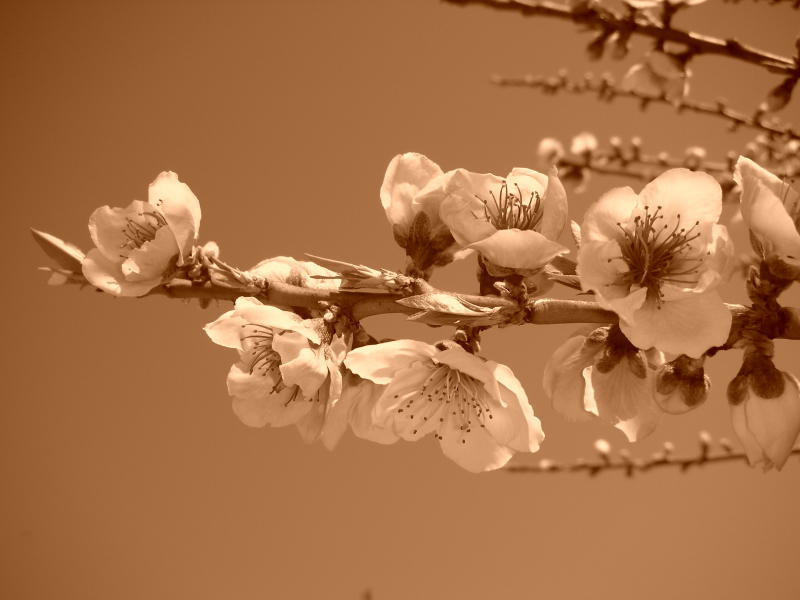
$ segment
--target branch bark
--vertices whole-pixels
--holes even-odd
[[[587,3],[578,5],[574,8],[558,3],[542,0],[512,0],[501,2],[497,0],[442,0],[445,2],[462,6],[474,4],[486,6],[494,10],[519,13],[523,16],[545,16],[567,20],[596,29],[611,31],[620,31],[684,45],[695,54],[710,54],[724,56],[760,66],[772,72],[790,76],[800,76],[800,66],[790,59],[743,44],[732,38],[723,39],[664,26],[653,22],[637,13],[627,16],[621,16],[597,5]]]

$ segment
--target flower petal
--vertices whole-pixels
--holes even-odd
[[[744,449],[750,466],[754,467],[758,465],[763,465],[765,471],[772,467],[771,461],[765,456],[760,445],[748,427],[747,418],[745,408],[746,401],[736,405],[731,404],[731,418],[732,426],[736,435]]]
[[[306,398],[313,398],[321,388],[328,375],[328,369],[322,348],[318,347],[312,348],[309,344],[309,340],[301,334],[296,332],[286,332],[275,336],[272,342],[272,347],[281,357],[280,371],[283,381],[288,385],[298,385]]]
[[[174,172],[165,171],[159,174],[155,180],[149,185],[148,194],[148,202],[162,213],[169,227],[173,233],[179,249],[179,265],[184,264],[190,257],[200,227],[201,215],[200,205],[198,200],[187,184],[180,181]]]
[[[104,291],[117,296],[134,297],[143,296],[162,282],[161,277],[149,280],[127,281],[122,271],[120,263],[109,260],[99,249],[95,248],[88,252],[82,264],[82,271],[87,280],[94,286]]]
[[[443,402],[429,400],[422,392],[422,386],[435,368],[432,362],[419,362],[399,371],[394,379],[383,391],[373,409],[373,422],[379,426],[391,428],[395,433],[404,439],[414,441],[435,430],[439,425]]]
[[[493,375],[486,361],[466,351],[458,345],[439,352],[434,356],[435,361],[448,366],[481,382],[488,393],[498,402],[502,402],[497,381]]]
[[[557,169],[553,165],[548,174],[548,179],[547,186],[542,201],[542,219],[539,227],[539,231],[551,240],[558,240],[561,235],[568,220],[568,205],[566,191],[561,181],[558,177]]]
[[[543,387],[546,395],[551,399],[554,409],[566,419],[572,421],[585,421],[592,418],[592,413],[586,410],[584,405],[585,385],[583,377],[583,370],[593,364],[596,352],[584,351],[586,335],[576,335],[569,338],[551,355],[544,368],[543,381]],[[602,347],[598,345],[596,350],[599,351]]]
[[[95,245],[106,258],[113,262],[120,262],[121,255],[126,256],[130,239],[126,233],[128,230],[129,218],[139,222],[138,215],[155,210],[148,204],[139,200],[134,200],[127,207],[123,208],[104,206],[98,208],[90,215],[88,226],[91,237]]]
[[[487,361],[486,366],[498,383],[501,396],[500,407],[493,410],[491,419],[485,420],[485,427],[498,442],[514,450],[526,452],[537,452],[545,437],[540,421],[535,415],[524,389],[509,367],[505,365],[491,361]]]
[[[429,344],[415,340],[397,340],[394,341],[360,347],[349,352],[344,361],[345,366],[354,373],[377,384],[387,385],[391,382],[400,370],[408,368],[412,363],[433,357],[437,351],[435,347]]]
[[[399,438],[390,428],[382,427],[373,422],[373,410],[383,391],[383,387],[350,374],[346,375],[341,397],[338,404],[348,410],[349,422],[354,435],[366,440],[382,444],[391,444],[396,442]]]
[[[671,227],[678,222],[688,230],[695,222],[706,223],[717,223],[722,209],[722,190],[716,179],[707,173],[681,168],[674,168],[666,171],[647,184],[640,193],[640,206],[649,206],[651,215],[656,207],[660,206],[664,224]]]
[[[252,374],[240,364],[234,364],[230,369],[227,380],[228,393],[232,398],[232,408],[237,417],[246,425],[253,427],[262,427],[268,424],[277,427],[297,423],[310,409],[312,403],[301,397],[296,387],[286,386],[277,391],[275,379],[269,375]]]
[[[512,269],[518,269],[533,270],[541,268],[557,256],[567,254],[570,250],[560,244],[547,238],[540,233],[530,230],[508,229],[498,231],[480,241],[470,244],[470,248],[475,249],[489,261],[496,265]]]
[[[648,372],[647,377],[638,377],[629,367],[625,358],[607,373],[601,373],[596,367],[588,367],[583,371],[586,388],[585,404],[586,408],[624,433],[630,442],[640,440],[653,432],[657,426],[661,413],[653,397],[653,388],[652,375]]]
[[[449,228],[454,238],[460,245],[465,246],[485,238],[495,232],[496,228],[492,225],[486,217],[487,209],[491,214],[494,209],[494,205],[491,194],[497,195],[503,182],[501,178],[489,173],[485,174],[472,173],[463,169],[456,169],[450,176],[447,187],[447,194],[440,207],[440,218]]]
[[[174,270],[173,260],[178,251],[173,233],[168,227],[161,227],[157,231],[153,240],[144,242],[141,246],[130,251],[128,258],[121,263],[121,269],[126,279],[130,281],[149,281],[155,279],[161,279]]]
[[[744,403],[747,427],[753,436],[765,455],[778,470],[782,468],[790,455],[800,433],[800,382],[793,376],[787,373],[783,373],[785,381],[784,393],[776,398],[759,398],[752,395]]]
[[[619,225],[628,221],[639,199],[638,195],[629,187],[619,187],[610,190],[604,194],[586,210],[581,226],[582,244],[594,241],[600,241],[605,242],[619,239],[622,235]]]
[[[471,472],[477,473],[500,468],[506,464],[514,454],[512,450],[498,443],[484,428],[476,427],[468,434],[460,430],[453,419],[446,419],[445,426],[440,429],[439,443],[444,454],[463,468]]]
[[[696,359],[711,347],[725,344],[729,334],[732,320],[730,311],[726,308],[718,292],[713,290],[708,292],[694,295],[678,300],[665,301],[659,305],[655,299],[649,299],[634,313],[632,322],[620,321],[620,327],[623,332],[634,345],[643,349],[655,347],[664,352],[675,354],[685,354]]]
[[[800,258],[800,235],[782,200],[787,188],[781,180],[752,161],[744,157],[740,157],[735,167],[734,178],[741,188],[741,205],[742,215],[749,228],[770,247],[775,249],[780,253],[796,259]]]
[[[395,156],[388,165],[380,191],[381,203],[391,224],[406,229],[410,227],[414,217],[412,203],[417,193],[434,178],[443,174],[442,168],[422,154],[411,152]]]

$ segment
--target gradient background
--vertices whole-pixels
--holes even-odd
[[[555,73],[559,69],[623,72],[633,60],[587,64],[582,47],[588,39],[570,24],[439,4],[434,0],[250,2],[5,2],[0,6],[3,266],[3,397],[0,406],[0,597],[11,599],[239,599],[616,598],[796,599],[800,596],[798,499],[800,466],[794,458],[780,474],[765,475],[736,463],[687,473],[659,471],[629,481],[616,472],[594,479],[576,475],[467,474],[442,456],[433,440],[383,447],[347,436],[334,453],[302,443],[294,429],[250,430],[239,423],[230,410],[224,379],[234,354],[208,342],[200,327],[226,309],[159,299],[122,300],[76,288],[49,288],[35,267],[49,263],[27,233],[31,225],[88,247],[87,216],[99,205],[125,206],[133,198],[146,198],[147,184],[162,170],[174,170],[191,186],[203,205],[202,239],[219,241],[226,261],[246,267],[269,255],[312,253],[392,268],[403,264],[377,198],[386,164],[399,151],[421,151],[447,168],[461,167],[504,174],[514,166],[533,166],[538,139],[594,131],[599,137],[643,135],[646,149],[679,152],[687,145],[702,144],[714,159],[752,137],[748,132],[727,133],[723,123],[654,106],[643,115],[627,100],[601,106],[589,99],[489,86],[489,74]],[[621,433],[598,424],[568,425],[551,410],[539,387],[543,362],[573,326],[528,327],[487,333],[484,353],[516,369],[549,436],[538,456],[517,456],[515,464],[591,455],[593,439],[605,436],[617,449],[627,446]],[[800,13],[785,7],[710,1],[677,21],[708,34],[729,35],[790,56]],[[672,439],[680,452],[694,452],[697,430],[732,437],[723,390],[740,357],[731,353],[710,366],[716,387],[710,402],[685,418],[666,418],[654,436],[630,450],[643,457]],[[744,110],[754,107],[777,78],[750,66],[709,57],[696,62],[692,98],[727,97]],[[431,341],[449,334],[387,316],[366,322],[376,336],[410,335]],[[472,262],[436,274],[434,284],[473,291]],[[596,178],[584,196],[571,195],[574,218],[602,191],[622,181]],[[778,363],[799,373],[795,348],[781,343]],[[798,120],[797,105],[784,116]],[[735,285],[730,300],[742,299]]]

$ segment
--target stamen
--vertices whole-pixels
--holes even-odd
[[[436,438],[442,441],[445,424],[452,424],[454,429],[458,431],[460,443],[465,444],[474,427],[485,427],[486,421],[493,418],[491,406],[488,401],[488,396],[481,383],[470,376],[442,364],[432,366],[432,371],[418,391],[409,394],[406,399],[395,411],[413,424],[412,435],[417,435],[420,429],[438,415]]]
[[[472,214],[478,219],[483,219],[490,223],[497,229],[507,229],[536,230],[542,218],[541,199],[538,192],[534,191],[527,200],[523,201],[521,188],[515,183],[516,193],[509,192],[507,181],[503,181],[497,195],[490,191],[491,203],[477,195],[474,196],[483,203],[483,215]]]
[[[622,235],[620,241],[622,256],[630,271],[620,276],[629,285],[637,285],[648,289],[648,295],[653,294],[660,308],[663,297],[660,285],[667,283],[690,285],[697,283],[704,257],[700,251],[691,244],[702,235],[697,230],[701,222],[696,221],[690,228],[681,225],[681,215],[677,213],[673,227],[658,222],[664,219],[661,206],[657,206],[655,211],[651,213],[647,204],[644,208],[644,215],[637,215],[633,220],[632,227],[616,223]],[[608,262],[617,258],[613,256]]]
[[[121,230],[126,239],[119,247],[131,250],[139,249],[144,243],[154,240],[159,229],[167,224],[165,218],[161,213],[153,211],[141,212],[137,214],[138,220],[131,217],[126,218],[125,227]]]

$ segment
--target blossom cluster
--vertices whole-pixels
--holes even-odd
[[[281,256],[262,261],[243,272],[221,263],[217,244],[197,245],[201,213],[197,197],[173,172],[162,172],[149,187],[147,201],[134,200],[127,208],[99,207],[88,221],[95,247],[86,254],[48,234],[39,234],[68,269],[79,267],[88,283],[115,296],[142,296],[179,278],[194,286],[218,286],[241,292],[233,307],[204,328],[211,341],[238,352],[226,380],[236,416],[249,427],[295,425],[304,440],[334,448],[348,428],[359,438],[386,444],[433,435],[447,457],[473,473],[500,468],[517,452],[537,452],[545,436],[524,388],[509,367],[479,355],[480,329],[511,323],[502,314],[449,293],[424,291],[432,269],[476,253],[482,295],[502,295],[524,314],[534,300],[556,282],[568,281],[615,317],[605,325],[580,328],[553,352],[544,369],[543,390],[557,411],[570,420],[599,419],[620,430],[632,443],[654,432],[663,413],[681,414],[704,403],[711,385],[703,363],[717,351],[739,346],[745,351],[742,367],[728,388],[733,427],[752,464],[781,468],[800,434],[800,381],[774,365],[772,339],[780,334],[778,295],[800,276],[800,195],[783,181],[744,156],[737,161],[734,178],[740,190],[742,218],[749,227],[754,253],[746,285],[753,304],[736,323],[718,291],[737,266],[733,244],[721,220],[722,190],[712,175],[683,168],[668,170],[640,189],[615,188],[600,196],[571,228],[578,250],[574,261],[561,238],[569,220],[567,194],[554,167],[547,174],[515,167],[505,177],[459,169],[445,171],[422,154],[405,153],[390,161],[379,196],[397,243],[406,251],[404,274],[322,259],[328,266]],[[414,318],[430,324],[459,326],[453,338],[433,344],[407,339],[377,342],[338,298],[350,287],[387,292],[401,304],[422,309]],[[265,302],[262,293],[278,285],[311,290],[334,300],[308,304]]]

